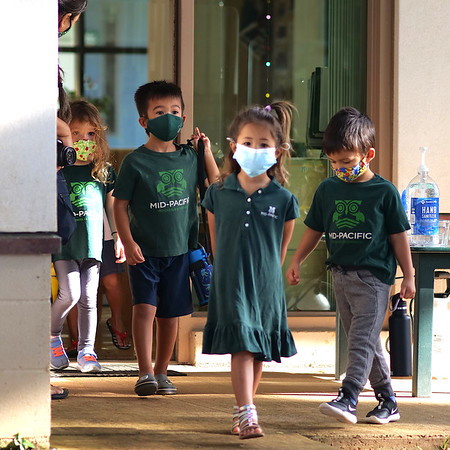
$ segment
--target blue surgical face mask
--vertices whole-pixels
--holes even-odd
[[[147,124],[146,130],[160,140],[165,142],[174,140],[180,131],[183,126],[183,118],[169,113],[157,117],[152,119],[148,119]]]
[[[243,171],[250,177],[255,177],[265,172],[273,166],[277,162],[275,154],[276,152],[276,147],[266,148],[262,148],[256,149],[236,143],[236,148],[233,157],[238,163]]]

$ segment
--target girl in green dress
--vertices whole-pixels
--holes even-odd
[[[234,120],[229,129],[230,150],[226,158],[221,181],[210,186],[202,203],[208,211],[208,219],[214,256],[214,267],[207,321],[204,332],[203,352],[207,354],[231,354],[231,377],[236,403],[234,407],[232,433],[243,439],[263,436],[253,401],[261,376],[263,361],[281,361],[280,357],[289,357],[296,353],[294,341],[288,328],[284,289],[281,267],[293,231],[295,219],[299,216],[297,198],[282,186],[287,182],[288,175],[284,165],[290,149],[289,133],[293,106],[286,102],[277,102],[265,107],[251,107],[241,112]]]

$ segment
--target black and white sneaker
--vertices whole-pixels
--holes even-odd
[[[391,422],[398,421],[400,418],[398,407],[396,401],[394,401],[390,398],[385,398],[380,394],[378,393],[379,405],[367,414],[367,422],[371,423],[380,424],[385,424]]]
[[[356,408],[356,401],[351,398],[341,387],[338,392],[338,397],[330,402],[322,403],[319,407],[319,411],[324,414],[335,418],[339,421],[345,423],[349,423],[353,424],[357,423]]]

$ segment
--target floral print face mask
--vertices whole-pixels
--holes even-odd
[[[365,173],[369,166],[369,163],[363,158],[358,164],[352,167],[348,168],[343,168],[333,169],[336,176],[340,179],[345,182],[353,182],[358,178]]]

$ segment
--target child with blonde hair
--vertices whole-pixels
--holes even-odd
[[[51,368],[56,369],[64,369],[70,364],[64,349],[61,337],[61,333],[64,321],[71,308],[77,304],[79,313],[78,324],[78,368],[83,372],[99,372],[101,368],[94,349],[97,321],[97,292],[99,280],[99,270],[102,259],[103,239],[103,210],[105,210],[114,238],[117,258],[123,257],[123,247],[117,235],[113,214],[113,192],[116,176],[115,172],[108,161],[109,151],[104,126],[99,112],[95,106],[84,100],[71,102],[71,120],[69,125],[77,156],[76,164],[61,169],[65,177],[76,221],[76,228],[70,240],[62,246],[61,251],[52,256],[59,286],[57,297],[52,306],[51,315]]]

